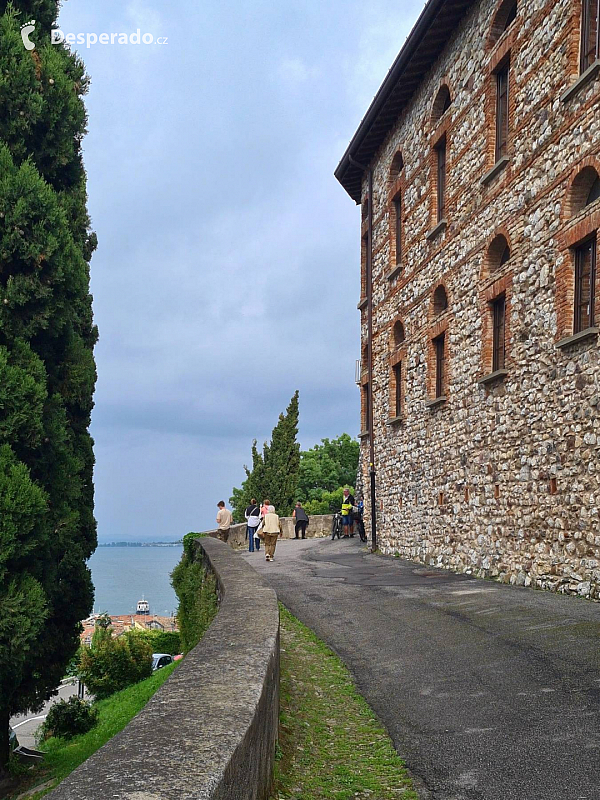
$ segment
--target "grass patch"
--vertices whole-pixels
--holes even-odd
[[[317,636],[281,606],[281,693],[279,739],[276,760],[272,800],[350,800],[355,797],[376,800],[417,800],[410,778],[389,737],[362,696],[358,692],[348,671],[341,661]]]
[[[177,666],[177,663],[162,668],[148,678],[119,692],[95,704],[99,712],[99,720],[97,725],[87,733],[67,741],[59,738],[50,738],[40,747],[47,753],[43,763],[29,770],[22,780],[18,791],[10,797],[15,797],[30,789],[31,794],[26,797],[36,800],[51,791],[55,786],[117,733],[123,729],[128,723],[144,706]],[[46,784],[41,792],[35,789],[42,783]]]

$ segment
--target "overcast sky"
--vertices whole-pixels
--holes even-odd
[[[354,382],[354,363],[359,354],[359,211],[332,175],[336,165],[422,7],[422,2],[390,0],[283,0],[206,3],[177,0],[67,0],[58,21],[64,33],[145,33],[168,38],[165,45],[77,45],[92,80],[88,99],[89,131],[84,144],[90,214],[100,243],[92,261],[92,290],[100,340],[96,352],[98,379],[92,428],[96,444],[96,514],[100,541],[174,539],[188,531],[212,528],[218,499],[228,499],[233,486],[242,483],[253,437],[264,441],[297,387],[300,391],[300,439],[303,449],[344,432],[358,434],[359,394]]]

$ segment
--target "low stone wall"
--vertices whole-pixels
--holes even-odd
[[[49,796],[56,800],[193,800],[267,800],[270,786],[277,734],[279,701],[279,617],[276,594],[245,561],[235,557],[230,548],[211,538],[201,538],[198,542],[208,566],[216,575],[221,603],[217,615],[201,641],[187,656],[139,714],[118,734],[62,782]]]
[[[316,515],[310,517],[309,525],[306,532],[307,538],[317,538],[330,536],[332,527],[333,515]],[[246,530],[246,523],[233,525],[230,529],[228,542],[233,549],[242,549],[247,547]],[[282,517],[281,520],[283,532],[283,538],[290,539],[295,537],[295,520],[291,517]],[[210,537],[216,538],[218,534],[216,530],[207,532]]]

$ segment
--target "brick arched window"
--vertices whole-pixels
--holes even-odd
[[[579,172],[573,181],[570,192],[570,215],[574,216],[600,198],[600,177],[594,166],[587,166]]]
[[[495,237],[490,246],[487,255],[487,273],[491,274],[497,271],[510,260],[511,254],[510,247],[508,242],[504,235],[500,234]]]
[[[600,58],[600,5],[597,0],[582,0],[581,40],[580,51],[580,72],[583,73],[590,67]]]
[[[405,338],[405,332],[404,327],[402,322],[397,320],[393,327],[393,345],[396,349],[404,342]]]
[[[440,285],[434,290],[433,301],[433,312],[434,316],[438,316],[444,312],[448,307],[448,300],[446,291],[444,285]]]
[[[503,34],[512,24],[516,18],[518,5],[517,0],[503,0],[495,14],[490,30],[488,43],[492,46],[500,39]]]
[[[452,101],[449,87],[445,84],[443,84],[438,91],[432,107],[432,115],[431,119],[433,124],[436,124],[450,107]]]
[[[390,170],[390,180],[393,184],[397,181],[404,167],[403,157],[401,152],[397,151],[393,158]]]

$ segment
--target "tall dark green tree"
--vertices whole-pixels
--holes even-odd
[[[263,499],[268,498],[281,516],[289,515],[293,510],[297,488],[300,459],[300,448],[296,439],[298,431],[299,411],[299,392],[296,390],[284,414],[280,414],[279,419],[272,433],[270,442],[264,444],[262,453],[257,449],[256,439],[252,446],[252,470],[245,466],[246,478],[241,488],[234,488],[230,500],[233,510],[234,520],[240,522],[244,520],[244,510],[253,497],[260,503]]]
[[[265,450],[264,457],[266,494],[280,516],[286,516],[291,514],[295,503],[295,495],[297,490],[300,459],[300,447],[296,439],[298,433],[299,411],[299,392],[296,390],[284,414],[280,414],[278,422],[273,430],[270,446]]]
[[[50,0],[15,1],[12,5],[0,1],[0,779],[8,759],[8,723],[10,715],[39,707],[55,689],[78,645],[79,621],[91,612],[94,591],[86,562],[96,547],[92,474],[94,461],[89,426],[96,373],[93,356],[97,333],[93,324],[89,286],[89,262],[96,243],[86,209],[86,179],[80,150],[87,120],[83,100],[88,84],[83,65],[64,45],[50,45],[50,30],[57,16],[57,3]],[[37,46],[29,52],[24,46],[19,27],[33,19],[37,22],[30,38]]]

